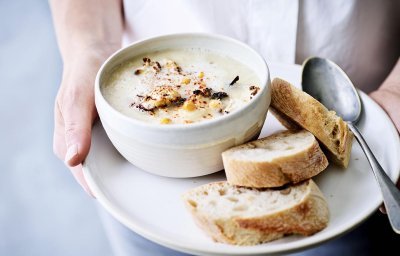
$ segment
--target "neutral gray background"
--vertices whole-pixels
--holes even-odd
[[[67,256],[72,255],[112,255],[111,249],[98,215],[95,201],[87,196],[75,182],[69,172],[52,153],[53,103],[60,80],[62,65],[56,44],[47,0],[16,0],[12,1],[0,0],[0,130],[0,255],[40,255],[44,256],[51,255]],[[340,238],[308,252],[312,255],[349,255],[355,250],[362,255],[374,255],[380,252],[385,252],[391,246],[396,247],[400,250],[400,239],[391,231],[386,217],[378,213],[354,231]],[[330,251],[335,248],[335,252]]]
[[[53,104],[60,79],[62,65],[57,48],[47,0],[0,0],[0,114],[0,172],[0,256],[35,255],[60,255],[111,255],[111,251],[98,215],[94,200],[81,191],[66,168],[52,153]]]

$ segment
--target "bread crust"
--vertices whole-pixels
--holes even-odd
[[[254,161],[250,159],[238,159],[231,155],[236,151],[257,149],[255,141],[250,142],[223,152],[222,156],[226,175],[229,183],[234,185],[258,188],[264,188],[279,187],[289,183],[297,183],[310,178],[320,173],[328,166],[328,162],[315,137],[314,140],[307,148],[289,155],[275,157],[274,159],[267,159],[260,161]],[[314,136],[303,130],[298,131],[288,131],[280,132],[262,139],[256,140],[257,144],[262,144],[266,146],[270,143],[283,137],[294,135],[307,134],[304,136]]]
[[[296,124],[309,131],[322,143],[324,147],[322,147],[327,154],[329,160],[342,167],[347,168],[350,158],[353,136],[352,132],[349,129],[347,123],[342,120],[342,118],[338,117],[334,111],[330,111],[318,101],[306,93],[298,89],[286,81],[275,77],[271,85],[271,104],[272,112],[280,121],[285,120],[281,123],[289,129],[292,129],[296,126],[286,124]]]
[[[226,182],[221,182],[211,183],[187,192],[183,197],[186,205],[195,220],[196,224],[217,242],[239,245],[254,245],[278,239],[286,235],[297,234],[308,236],[313,234],[323,229],[328,225],[329,219],[329,211],[327,203],[323,195],[315,183],[311,179],[293,186],[306,186],[304,196],[296,204],[291,207],[270,213],[266,213],[259,216],[251,217],[242,216],[213,218],[212,216],[201,212],[189,201],[192,195],[198,191],[207,191],[208,186],[227,186]]]

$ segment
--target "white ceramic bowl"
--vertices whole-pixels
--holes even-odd
[[[264,123],[270,102],[270,80],[268,67],[263,58],[255,51],[245,44],[227,37],[208,34],[176,34],[156,37],[137,42],[118,51],[109,58],[102,66],[97,75],[95,87],[95,103],[103,126],[109,138],[118,151],[131,163],[144,170],[158,175],[170,177],[196,177],[216,172],[223,169],[221,153],[230,147],[241,144],[258,136]],[[198,48],[208,49],[235,59],[249,66],[259,77],[260,85],[260,92],[247,105],[225,116],[192,124],[177,124],[165,125],[148,123],[128,117],[114,109],[104,98],[100,89],[115,67],[139,55],[159,50],[172,48],[177,49]]]

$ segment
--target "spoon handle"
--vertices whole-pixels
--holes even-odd
[[[391,180],[381,166],[370,149],[357,127],[351,123],[348,123],[350,129],[359,143],[366,156],[373,171],[375,177],[379,184],[382,193],[383,199],[390,222],[393,229],[396,233],[400,234],[400,191]]]

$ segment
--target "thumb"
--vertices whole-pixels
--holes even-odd
[[[84,92],[82,92],[75,95],[69,99],[64,101],[65,105],[63,111],[65,134],[65,142],[67,148],[64,161],[68,166],[73,167],[81,164],[89,152],[91,140],[91,130],[93,122],[97,115],[95,109],[93,96],[90,92],[86,96]]]

